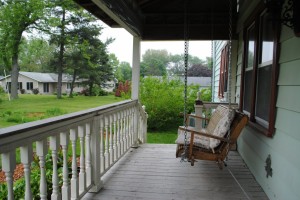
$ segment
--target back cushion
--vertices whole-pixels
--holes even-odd
[[[224,106],[220,105],[216,108],[216,109],[211,118],[207,127],[207,132],[210,134],[221,137],[224,137],[227,132],[230,128],[230,126],[234,117],[235,113],[235,111]],[[210,148],[214,148],[218,146],[220,142],[220,141],[216,139],[210,138],[210,145],[209,143]]]

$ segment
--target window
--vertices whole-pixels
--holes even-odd
[[[43,83],[43,92],[45,93],[49,93],[49,83]]]
[[[67,89],[71,89],[71,83],[67,83]]]
[[[219,89],[218,94],[219,98],[224,98],[224,93],[227,92],[228,82],[228,51],[229,53],[228,45],[226,45],[223,49],[221,53],[220,71],[219,84]]]
[[[26,89],[27,87],[27,90],[33,90],[33,82],[27,82],[26,86],[27,85]]]
[[[242,96],[240,104],[243,112],[248,114],[250,118],[249,124],[261,132],[271,137],[274,131],[275,113],[275,102],[277,69],[277,52],[275,46],[279,37],[278,34],[279,31],[272,22],[272,15],[264,10],[244,29],[245,36],[244,58],[242,74],[243,81],[242,82],[241,92]]]
[[[22,82],[18,82],[18,88],[19,90],[23,89],[23,85]]]

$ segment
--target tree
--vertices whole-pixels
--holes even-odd
[[[142,57],[141,68],[141,75],[144,76],[163,76],[167,74],[167,72],[166,68],[169,61],[169,55],[167,51],[165,50],[158,50],[148,49]]]
[[[48,44],[48,43],[45,39],[41,38],[33,38],[29,39],[23,38],[23,41],[20,47],[19,59],[20,61],[20,68],[24,71],[45,72],[49,72],[48,66],[51,59],[53,55],[54,47]]]
[[[184,62],[184,60],[185,58],[183,54],[180,55],[176,54],[174,55],[170,55],[170,61],[168,67],[168,71],[169,75],[177,75],[179,76],[184,74],[185,67]],[[188,55],[188,69],[192,66],[198,64],[204,65],[205,63],[206,62],[202,60],[196,56]]]
[[[201,77],[210,77],[212,76],[212,72],[211,69],[210,69],[205,66],[201,64],[196,64],[194,65],[188,69],[187,74],[188,76]]]
[[[29,30],[35,27],[37,21],[43,17],[44,12],[45,2],[40,0],[15,1],[13,0],[1,0],[0,15],[0,56],[4,63],[7,69],[11,70],[11,98],[14,99],[18,98],[18,77],[20,68],[19,65],[19,56],[20,46],[22,42],[22,36],[24,32]]]
[[[121,82],[119,81],[124,82],[128,80],[131,80],[132,78],[132,69],[129,63],[127,62],[121,62],[117,68],[115,73],[115,77],[119,82]]]

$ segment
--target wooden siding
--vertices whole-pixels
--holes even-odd
[[[249,127],[246,128],[238,141],[238,150],[256,179],[260,184],[270,199],[276,200],[287,199],[295,200],[300,198],[300,172],[300,160],[297,155],[299,151],[300,143],[299,125],[300,119],[300,81],[299,77],[300,71],[300,38],[295,38],[293,32],[288,28],[282,25],[281,40],[281,53],[279,62],[280,66],[278,83],[278,91],[276,107],[277,112],[275,126],[276,130],[273,138],[268,138]],[[239,91],[240,75],[242,56],[242,27],[240,27],[239,38],[237,73],[237,94]],[[272,177],[267,178],[265,169],[266,159],[269,154],[271,155],[273,173]],[[241,17],[242,20],[248,17]]]
[[[207,200],[259,199],[261,200],[268,199],[247,168],[237,152],[230,152],[228,166],[221,171],[214,162],[208,161],[202,161],[196,162],[194,167],[191,167],[189,162],[180,162],[180,158],[175,158],[176,145],[143,144],[137,149],[133,149],[123,158],[103,177],[104,187],[99,193],[87,194],[84,199],[95,199],[108,200],[114,199],[131,200],[139,199],[146,200],[151,200],[155,199],[166,200],[200,199]]]

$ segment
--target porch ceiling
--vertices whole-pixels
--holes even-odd
[[[111,27],[124,27],[135,36],[140,36],[142,40],[184,40],[184,4],[185,0],[122,0],[118,1],[112,0],[73,0]],[[229,0],[188,0],[188,7],[189,40],[225,40],[229,38]],[[236,1],[232,0],[233,20],[233,30],[235,30],[237,18],[236,7]],[[236,38],[234,34],[232,38]]]

